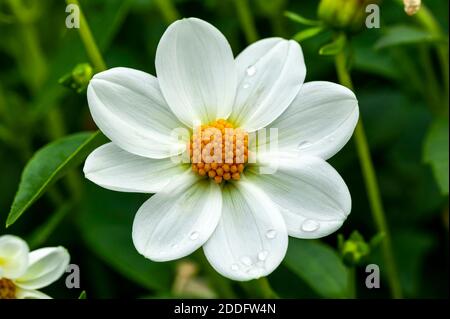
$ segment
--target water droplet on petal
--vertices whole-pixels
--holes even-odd
[[[268,230],[266,233],[266,237],[269,239],[274,239],[276,237],[277,233],[275,230]]]
[[[232,264],[231,266],[231,270],[236,271],[240,268],[239,267],[237,264]]]
[[[308,147],[312,145],[313,144],[308,141],[303,141],[299,143],[298,146],[299,149],[303,149]]]
[[[264,250],[258,253],[258,258],[261,262],[262,261],[266,260],[269,253],[267,252],[269,251]]]
[[[247,76],[251,76],[255,75],[256,71],[256,67],[254,66],[249,66],[246,71]]]
[[[194,240],[198,239],[199,235],[200,234],[196,231],[193,231],[189,236],[190,239],[193,240]]]
[[[251,269],[247,270],[247,274],[253,277],[254,278],[259,278],[261,273],[258,268],[249,268]]]
[[[245,265],[247,266],[251,266],[252,265],[252,261],[250,257],[246,256],[242,256],[244,257],[241,257],[240,261]]]
[[[246,89],[250,87],[250,84],[247,82],[243,84],[243,88]]]
[[[312,219],[307,219],[302,223],[301,228],[302,230],[306,232],[313,232],[319,229],[320,225],[321,224],[317,221]]]

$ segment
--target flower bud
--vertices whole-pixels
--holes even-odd
[[[82,63],[77,65],[76,65],[74,69],[69,73],[60,78],[59,83],[69,88],[75,90],[78,94],[85,90],[94,74],[93,69],[88,63]]]
[[[343,236],[339,236],[339,249],[341,254],[343,258],[344,263],[349,266],[355,266],[360,265],[365,262],[371,251],[371,246],[367,243],[359,232],[354,231],[347,240],[344,240]]]
[[[366,7],[370,4],[376,4],[380,0],[321,0],[318,10],[318,14],[319,18],[332,28],[353,33],[359,31],[363,28],[366,16]]]

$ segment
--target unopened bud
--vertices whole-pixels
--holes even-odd
[[[346,241],[341,234],[339,237],[339,249],[343,259],[344,263],[349,266],[355,266],[360,265],[365,262],[371,251],[370,244],[366,243],[364,239],[360,233],[355,230]]]
[[[318,14],[319,18],[332,28],[354,33],[359,31],[363,28],[366,17],[366,7],[370,4],[377,4],[380,0],[321,0],[318,9]]]
[[[74,90],[78,93],[83,92],[87,87],[90,81],[94,74],[93,69],[88,63],[83,63],[75,66],[75,68],[69,73],[65,75],[59,79],[59,83],[69,88]]]

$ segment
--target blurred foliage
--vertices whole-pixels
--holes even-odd
[[[93,138],[73,133],[95,130],[83,91],[85,73],[73,72],[81,64],[90,63],[76,29],[65,28],[65,1],[0,0],[0,234],[10,233],[26,237],[32,246],[65,245],[71,254],[71,262],[81,266],[82,289],[67,290],[61,281],[45,291],[56,297],[85,298],[143,297],[154,298],[196,295],[195,289],[207,296],[230,297],[255,297],[250,287],[226,280],[210,269],[200,252],[185,258],[197,270],[188,276],[190,290],[182,291],[176,284],[182,276],[180,262],[154,263],[137,254],[131,240],[131,225],[135,212],[148,196],[105,191],[84,179],[79,165],[94,143],[68,159],[80,145],[71,143],[75,139]],[[405,296],[415,298],[448,298],[448,84],[442,79],[447,71],[442,68],[442,55],[437,46],[448,45],[448,35],[426,27],[420,20],[406,15],[399,1],[386,0],[381,3],[381,29],[365,29],[351,37],[351,66],[362,117],[364,121],[393,240],[395,255]],[[284,15],[285,10],[297,14],[310,23],[317,20],[318,1],[246,0],[256,27],[252,34],[245,33],[234,0],[174,0],[172,9],[164,0],[89,0],[80,3],[108,67],[127,66],[155,74],[154,61],[158,41],[170,21],[177,17],[195,16],[209,21],[224,33],[236,55],[246,46],[248,38],[278,36],[301,39],[307,68],[307,81],[322,80],[337,81],[332,57],[319,55],[320,48],[333,52],[339,43],[329,48],[331,33],[322,29],[311,37],[311,30],[291,20]],[[292,298],[349,297],[349,270],[338,252],[337,233],[318,241],[291,239],[285,262],[267,279],[279,296]],[[352,213],[339,232],[347,238],[356,230],[365,238],[372,238],[376,233],[353,144],[349,144],[331,160],[349,186],[353,202]],[[364,267],[357,267],[354,281],[358,298],[390,297],[384,277],[379,290],[366,289]],[[424,4],[437,20],[442,30],[448,30],[448,1],[424,0]],[[4,226],[15,196],[30,210],[7,230]],[[78,93],[58,83],[65,75],[69,85],[81,77]],[[365,259],[383,266],[378,249],[373,248]],[[23,213],[24,205],[16,199],[11,224]],[[60,180],[50,172],[55,168],[71,172]],[[25,177],[19,185],[22,172],[40,177],[30,185]],[[38,160],[42,152],[54,152],[50,162]],[[41,198],[33,197],[37,189],[48,190]]]

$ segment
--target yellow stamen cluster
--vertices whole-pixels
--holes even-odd
[[[16,288],[14,284],[11,280],[4,278],[0,278],[0,299],[15,299],[16,295]]]
[[[229,180],[239,180],[244,169],[245,165],[248,161],[248,134],[240,128],[234,128],[232,124],[225,120],[219,119],[207,125],[203,125],[195,129],[189,145],[192,167],[192,171],[201,176],[206,176],[218,183]]]

